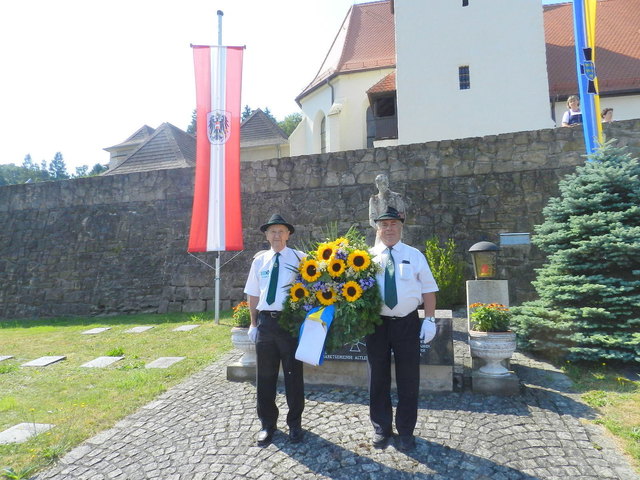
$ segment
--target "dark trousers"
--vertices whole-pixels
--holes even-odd
[[[375,332],[366,337],[369,373],[370,418],[376,433],[387,435],[392,433],[393,414],[390,390],[391,386],[391,351],[394,355],[398,400],[395,425],[399,435],[412,435],[417,421],[417,409],[419,389],[420,333],[421,322],[416,311],[403,318],[389,317],[382,317],[383,323],[377,326]]]
[[[258,333],[256,343],[257,367],[257,413],[263,429],[276,428],[279,411],[275,402],[278,377],[281,362],[284,376],[286,400],[288,405],[287,424],[290,428],[301,426],[301,418],[304,407],[304,393],[303,370],[302,362],[295,359],[295,353],[297,346],[297,340],[279,326],[277,316],[273,316],[268,312],[260,312],[258,318]]]

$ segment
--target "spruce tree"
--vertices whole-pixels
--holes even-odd
[[[532,350],[557,360],[640,362],[640,162],[631,156],[626,148],[614,147],[612,142],[608,142],[583,165],[559,183],[560,196],[551,199],[543,211],[544,222],[536,228],[533,243],[547,254],[547,263],[537,271],[537,278],[533,283],[540,299],[515,308],[513,323],[523,348]]]

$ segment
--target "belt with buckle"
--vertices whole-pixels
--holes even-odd
[[[402,317],[394,316],[387,316],[381,315],[382,320],[392,320],[390,321],[401,320],[406,319],[412,317],[417,314],[417,310],[411,312],[407,315]]]
[[[268,317],[275,318],[277,318],[283,312],[279,311],[260,311],[259,313]]]

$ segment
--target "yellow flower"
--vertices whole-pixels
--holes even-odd
[[[367,251],[361,250],[354,250],[349,256],[347,260],[348,265],[356,271],[360,271],[364,270],[370,266],[371,259]]]
[[[293,285],[290,289],[290,295],[292,302],[296,302],[309,295],[308,291],[303,285],[303,284],[298,282]]]
[[[303,278],[308,282],[312,282],[316,280],[320,277],[321,273],[319,270],[317,261],[314,259],[305,259],[300,268],[300,272]]]
[[[343,237],[338,237],[333,243],[335,246],[340,247],[340,246],[345,247],[349,245],[349,242],[347,238]]]
[[[342,294],[348,302],[353,302],[357,300],[362,296],[363,290],[357,282],[353,281],[350,281],[345,283],[342,290]]]
[[[332,304],[337,301],[337,295],[333,288],[328,289],[330,290],[324,291],[316,291],[316,297],[320,303],[327,306]]]
[[[334,258],[329,262],[328,269],[328,273],[333,277],[337,277],[341,275],[345,271],[346,267],[345,260]]]
[[[334,254],[335,250],[335,246],[331,243],[323,243],[318,247],[317,252],[317,257],[318,261],[328,261]]]

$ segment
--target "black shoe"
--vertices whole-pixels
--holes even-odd
[[[416,446],[415,439],[413,435],[399,435],[397,439],[396,448],[399,450],[404,452],[413,450]]]
[[[389,442],[390,436],[389,434],[385,434],[377,433],[374,432],[372,439],[372,443],[374,447],[375,448],[382,449],[386,448]]]
[[[300,427],[291,427],[289,431],[289,439],[291,443],[298,443],[302,442],[304,435],[303,429]]]
[[[261,430],[258,434],[256,439],[257,441],[257,445],[263,447],[269,445],[272,441],[274,433],[276,429],[272,427],[273,428],[266,428]]]

